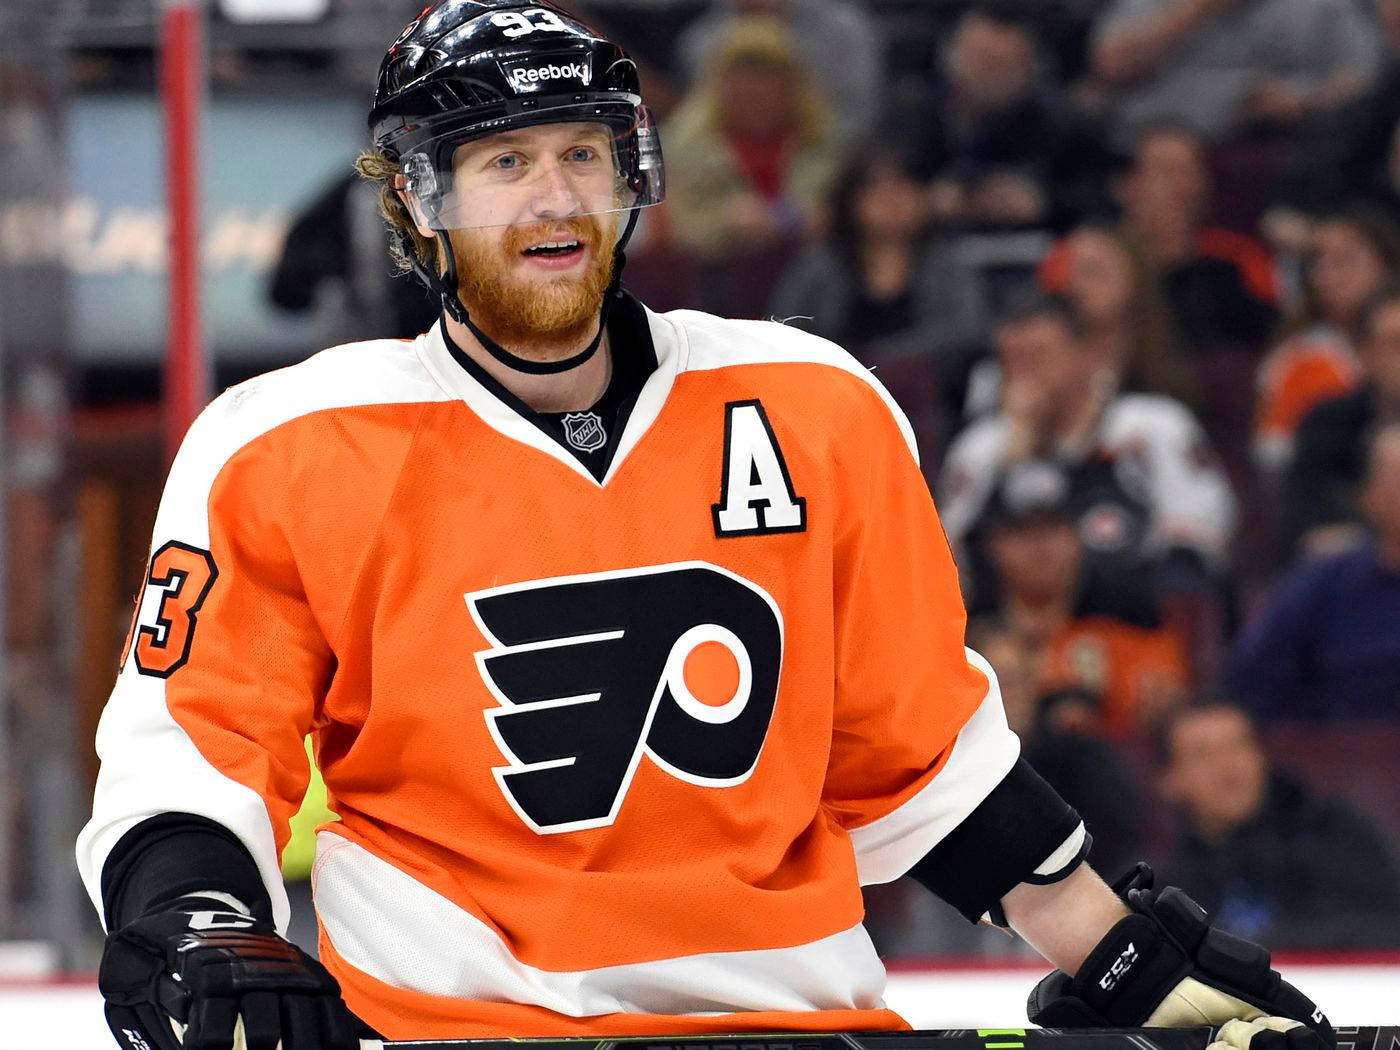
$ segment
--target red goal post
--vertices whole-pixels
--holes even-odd
[[[202,331],[200,249],[200,134],[205,90],[202,0],[160,0],[160,92],[164,114],[166,190],[169,250],[167,272],[168,304],[167,347],[163,372],[163,444],[167,463],[172,461],[186,430],[210,398],[211,384]]]

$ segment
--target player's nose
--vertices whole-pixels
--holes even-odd
[[[535,217],[540,219],[565,218],[582,213],[582,198],[577,187],[562,166],[556,161],[545,163],[534,182],[531,206]]]

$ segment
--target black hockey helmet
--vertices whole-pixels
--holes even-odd
[[[390,48],[382,62],[369,127],[376,145],[401,164],[409,190],[423,201],[432,227],[452,229],[451,216],[439,213],[452,194],[453,154],[463,143],[495,133],[533,125],[571,122],[598,124],[610,129],[619,188],[617,200],[605,210],[625,211],[659,202],[664,195],[664,176],[659,143],[642,98],[635,64],[621,48],[549,3],[524,0],[440,0],[424,10]]]

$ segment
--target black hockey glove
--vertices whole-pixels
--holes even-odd
[[[339,985],[321,964],[281,937],[267,922],[230,910],[227,905],[206,898],[186,897],[149,911],[108,935],[98,975],[109,1027],[125,1050],[243,1050],[295,1050],[359,1050],[357,1022],[341,999]]]
[[[1110,928],[1073,977],[1057,970],[1036,985],[1028,1002],[1029,1020],[1044,1027],[1181,1027],[1223,1025],[1217,1044],[1252,1050],[1335,1050],[1335,1032],[1320,1009],[1271,968],[1268,950],[1211,925],[1207,913],[1178,887],[1152,891],[1153,871],[1141,863],[1113,886],[1133,912]]]

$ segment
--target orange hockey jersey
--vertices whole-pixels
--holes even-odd
[[[414,341],[347,344],[225,392],[192,427],[167,482],[134,635],[97,735],[102,766],[92,818],[78,844],[80,867],[98,909],[103,861],[125,831],[161,811],[193,812],[233,829],[258,861],[282,928],[288,915],[277,860],[309,776],[302,738],[310,733],[338,821],[321,829],[314,881],[323,955],[353,1010],[390,1038],[898,1027],[883,1005],[884,970],[862,925],[861,884],[896,879],[962,821],[1009,771],[1018,754],[989,668],[963,646],[964,617],[953,566],[902,415],[872,378],[839,348],[783,326],[682,312],[646,315],[657,357],[603,481],[453,362],[438,329]]]

